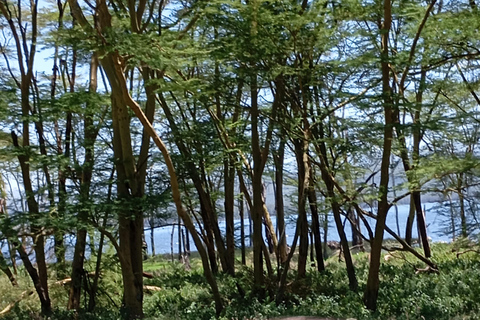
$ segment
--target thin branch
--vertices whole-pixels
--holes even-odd
[[[421,34],[423,29],[434,6],[436,2],[436,0],[432,0],[432,1],[428,7],[422,20],[419,26],[412,44],[407,65],[406,65],[399,84],[399,88],[403,93],[405,81],[410,67],[415,54],[416,47]]]

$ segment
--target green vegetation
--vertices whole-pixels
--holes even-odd
[[[326,261],[327,271],[318,274],[312,267],[301,281],[294,281],[294,273],[290,276],[283,302],[278,305],[267,296],[262,302],[253,295],[253,270],[249,267],[243,267],[238,270],[235,278],[225,274],[218,277],[218,283],[225,307],[219,319],[262,319],[290,315],[317,316],[321,317],[367,319],[434,319],[438,320],[465,319],[480,319],[480,255],[471,248],[462,249],[450,244],[435,244],[431,247],[434,253],[432,259],[438,263],[439,272],[418,272],[424,265],[403,252],[391,252],[381,265],[382,283],[379,294],[379,308],[375,313],[364,308],[361,294],[350,292],[343,263],[339,262],[337,257],[331,257]],[[147,319],[165,319],[192,320],[215,319],[215,308],[210,290],[202,272],[199,258],[192,258],[193,270],[186,270],[183,264],[168,261],[160,256],[145,261],[144,266],[146,271],[153,274],[153,278],[145,280],[144,312]],[[103,269],[100,289],[109,295],[102,294],[95,313],[80,313],[77,319],[117,319],[121,317],[116,306],[121,303],[120,270],[114,264]],[[36,296],[32,295],[22,299],[2,320],[36,318],[40,311]],[[30,288],[27,276],[20,267],[19,287],[12,289],[6,278],[1,278],[2,299],[0,309],[21,296],[22,291]],[[358,253],[353,256],[361,289],[365,286],[368,273],[368,253]],[[52,304],[56,306],[65,305],[68,287],[59,283],[51,283]],[[74,313],[58,307],[50,319],[72,319],[76,317]],[[266,279],[266,292],[276,291],[275,279]],[[238,285],[246,292],[244,296],[239,294]]]
[[[43,318],[76,316],[139,319],[144,317],[231,318],[292,313],[389,317],[452,317],[475,314],[476,278],[459,264],[472,255],[449,259],[441,247],[431,248],[424,209],[427,197],[441,210],[446,236],[468,242],[479,235],[480,159],[480,21],[477,0],[0,0],[0,277],[9,281],[20,309],[5,311],[6,316],[28,317],[30,309]],[[154,227],[166,224],[182,230],[175,239],[189,273],[165,263],[156,279],[145,277],[145,269],[158,272],[152,261],[143,264],[145,241],[155,248]],[[401,249],[410,261],[398,265],[382,264],[384,250]],[[394,225],[386,222],[401,201],[409,203],[408,215]],[[329,245],[343,253],[342,264],[326,260]],[[290,216],[295,226],[295,235],[287,240],[286,223]],[[412,264],[434,273],[413,275]],[[198,259],[187,260],[193,243],[198,251]],[[239,234],[234,221],[251,222]],[[353,251],[368,248],[369,260]],[[414,247],[415,225],[421,249]],[[340,243],[328,243],[332,238],[331,226]],[[251,252],[246,253],[246,239],[251,240]]]

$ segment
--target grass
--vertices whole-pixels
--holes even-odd
[[[295,270],[290,275],[284,301],[278,306],[274,301],[277,281],[276,274],[267,279],[265,287],[267,295],[262,301],[252,294],[253,274],[251,266],[239,266],[235,278],[220,274],[217,279],[225,306],[221,319],[266,319],[279,316],[296,315],[380,320],[387,319],[423,319],[427,320],[458,319],[480,319],[480,256],[474,251],[457,256],[451,244],[436,244],[432,246],[433,259],[438,265],[440,273],[415,273],[415,269],[426,267],[409,254],[399,252],[393,253],[393,259],[383,262],[381,268],[381,283],[377,313],[372,313],[363,307],[362,296],[368,273],[368,253],[355,253],[354,258],[360,289],[357,294],[349,290],[344,264],[338,261],[338,256],[326,260],[327,272],[317,273],[311,265],[305,279],[295,281]],[[172,263],[170,257],[160,256],[147,260],[143,268],[154,275],[154,279],[145,279],[145,284],[162,288],[156,292],[147,292],[144,297],[144,309],[147,319],[215,319],[214,303],[208,285],[204,279],[199,259],[193,255],[191,262],[192,270],[185,270],[184,266],[176,261]],[[79,319],[120,319],[118,307],[121,303],[121,277],[118,265],[113,254],[106,257],[100,284],[101,288],[96,315],[80,314]],[[0,310],[21,296],[22,292],[34,288],[24,271],[19,270],[19,288],[13,288],[5,275],[0,276]],[[51,280],[50,291],[56,312],[51,319],[63,319],[72,318],[73,314],[65,309],[69,289]],[[39,299],[33,294],[23,299],[4,319],[35,319],[39,313]],[[239,293],[239,286],[245,291],[245,297]],[[56,279],[53,271],[49,279]],[[93,268],[93,261],[86,268]]]

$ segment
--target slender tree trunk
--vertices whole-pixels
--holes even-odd
[[[18,284],[14,275],[11,271],[7,264],[6,260],[2,252],[0,250],[0,270],[4,272],[6,274],[10,281],[12,285],[12,286],[17,287],[18,285]]]
[[[406,224],[405,236],[405,240],[407,244],[411,246],[412,245],[413,227],[415,216],[415,207],[414,203],[413,198],[414,197],[410,196],[410,200],[409,213]]]
[[[150,239],[151,244],[152,256],[153,258],[155,255],[155,249],[154,232],[154,228],[153,224],[151,224]]]
[[[57,277],[61,279],[65,277],[65,247],[63,241],[63,232],[56,231],[54,235],[54,247],[57,260]],[[58,200],[59,198],[57,213],[53,216],[57,219],[64,219],[60,216],[65,212],[66,191],[65,186],[66,176],[63,169],[62,171],[59,165],[58,175],[59,187]],[[57,63],[58,60],[59,48],[55,43],[53,73],[51,83],[51,93],[50,97],[53,104],[54,100],[55,102],[57,73],[59,71],[59,67]],[[63,28],[64,7],[62,3],[58,1],[57,8],[59,13],[58,18],[58,29]],[[60,133],[56,130],[57,140],[57,147],[59,156],[62,156],[63,150]],[[66,132],[66,136],[69,136],[71,131],[71,113],[68,113],[67,117]],[[54,204],[53,184],[49,183],[49,192],[51,195],[51,203]],[[58,123],[56,120],[54,129],[57,129]],[[51,180],[50,179],[46,173],[47,181]]]
[[[299,245],[298,268],[298,278],[303,278],[306,274],[306,268],[308,256],[308,225],[306,209],[306,202],[309,184],[308,154],[307,156],[308,143],[307,140],[299,139],[294,141],[295,149],[295,153],[297,161],[298,181],[298,217],[301,221],[300,225],[299,236],[300,241]]]
[[[455,214],[455,210],[454,210],[452,198],[450,194],[448,194],[449,205],[450,209],[450,221],[452,229],[452,241],[453,243],[456,239],[456,231]]]
[[[242,265],[246,266],[246,253],[245,248],[246,250],[245,235],[245,225],[244,221],[245,217],[244,212],[244,206],[243,193],[240,193],[239,204],[239,210],[241,234],[240,236],[241,242],[241,253]]]
[[[16,264],[12,263],[14,269],[14,273],[13,274],[7,264],[6,260],[3,254],[0,249],[0,270],[1,270],[6,274],[13,286],[19,286],[15,277],[16,273]],[[5,199],[0,198],[0,215],[4,215],[8,218],[6,203]],[[11,257],[12,261],[15,261],[15,253],[13,249],[14,249],[9,239],[7,239],[7,243],[8,247]],[[1,175],[0,176],[0,195],[2,195],[4,191],[3,188],[3,181]]]
[[[235,180],[235,163],[231,153],[227,151],[224,155],[224,159],[223,163],[224,167],[224,191],[225,195],[224,200],[224,204],[226,228],[226,249],[224,252],[225,257],[224,258],[225,262],[223,265],[223,269],[231,275],[235,275],[235,250],[234,227],[234,206],[235,198],[234,200]],[[220,92],[221,88],[220,79],[220,71],[218,62],[215,62],[215,88],[218,88],[215,92],[216,118],[220,121],[224,122],[225,118],[222,114]],[[214,35],[215,39],[218,39],[218,33],[216,27],[214,30]],[[238,112],[236,109],[233,121],[236,122],[238,116]],[[219,248],[220,253],[224,248]],[[232,132],[233,137],[236,132]]]
[[[396,171],[395,173],[396,166],[393,162],[393,156],[392,154],[391,165],[391,169],[392,187],[393,197],[395,198],[397,197],[396,188],[396,184],[395,179]],[[395,213],[396,225],[397,229],[397,233],[400,237],[401,235],[401,233],[399,221],[399,212],[397,203],[394,203]]]
[[[181,233],[182,235],[181,228],[181,219],[182,218],[178,217],[178,259],[181,263],[182,261],[182,238]]]
[[[45,289],[46,288],[42,282],[40,276],[37,271],[33,266],[23,245],[17,242],[14,242],[14,246],[16,247],[25,268],[29,274],[40,300],[42,313],[43,315],[48,316],[52,314],[51,302],[48,293]]]
[[[84,225],[88,219],[89,213],[87,208],[90,208],[89,202],[90,196],[90,187],[93,174],[94,154],[94,145],[98,132],[98,128],[95,128],[93,121],[93,114],[86,114],[84,121],[84,144],[85,152],[80,189],[80,199],[82,206],[78,216],[80,222],[80,226],[77,230],[75,249],[72,264],[71,284],[67,309],[79,310],[80,306],[82,281],[84,274],[84,265],[86,242],[87,230]],[[90,71],[90,76],[89,93],[94,94],[97,88],[97,78],[98,60],[94,53],[91,58]]]
[[[262,233],[263,201],[262,195],[263,189],[262,177],[263,169],[262,152],[260,147],[259,124],[258,92],[257,83],[257,75],[254,73],[251,77],[251,112],[252,132],[251,139],[253,160],[254,164],[252,181],[253,193],[253,208],[251,209],[251,213],[253,225],[253,254],[254,276],[254,284],[256,293],[262,298],[264,294],[263,252],[264,241]]]
[[[313,167],[310,165],[309,185],[308,190],[308,199],[309,201],[312,220],[312,229],[313,237],[314,241],[312,245],[315,247],[315,257],[317,268],[317,270],[321,272],[325,270],[325,267],[323,257],[322,243],[321,238],[319,217],[317,203],[317,198],[315,190],[314,180],[314,176]]]
[[[412,126],[413,132],[413,150],[412,155],[413,161],[413,165],[410,164],[405,138],[403,131],[399,125],[400,121],[400,110],[397,106],[393,111],[393,120],[396,125],[397,136],[401,146],[400,154],[403,164],[405,172],[413,171],[407,175],[407,179],[410,185],[412,192],[411,196],[413,200],[413,204],[417,214],[417,222],[420,240],[423,246],[426,257],[431,257],[431,252],[426,230],[424,217],[422,211],[421,196],[419,191],[420,185],[412,178],[415,173],[415,169],[419,161],[420,143],[423,135],[420,123],[420,114],[423,98],[423,93],[425,89],[427,68],[422,65],[420,75],[420,82],[419,89],[416,95],[416,102],[415,111],[412,115],[414,125]],[[437,0],[432,0],[430,3],[420,24],[410,50],[409,60],[398,85],[399,89],[399,94],[396,102],[399,103],[399,99],[404,93],[405,83],[411,62],[412,62],[419,37]],[[406,238],[411,241],[411,230],[407,230]],[[407,228],[413,224],[413,219],[407,221]]]
[[[232,275],[236,274],[235,273],[235,249],[234,226],[234,204],[235,198],[234,194],[235,182],[235,169],[234,164],[230,157],[226,157],[224,161],[224,178],[225,198],[224,202],[225,208],[226,234],[226,242],[227,246],[226,251],[226,255],[228,262],[228,267],[227,272]]]
[[[328,258],[327,249],[328,235],[329,223],[328,218],[329,220],[329,214],[327,210],[324,215],[323,226],[323,238],[324,236],[323,243],[323,249],[324,259],[326,259]]]
[[[467,238],[468,236],[467,227],[467,223],[465,211],[465,203],[463,189],[463,179],[464,173],[459,173],[457,179],[457,192],[459,200],[460,208],[461,234],[463,238]]]
[[[58,211],[56,215],[56,219],[64,219],[67,208],[67,190],[66,186],[67,182],[66,166],[60,162],[58,169]],[[65,140],[63,146],[60,133],[57,138],[57,146],[59,155],[64,157],[68,162],[70,159],[71,139],[72,131],[72,112],[68,111],[66,115],[65,130]],[[62,230],[55,232],[54,238],[56,257],[62,274],[65,273],[65,253],[66,249],[64,243],[64,233]],[[75,90],[76,64],[77,56],[75,48],[72,55],[72,60],[71,75],[69,75],[68,67],[66,62],[62,63],[63,67],[62,77],[65,78],[65,74],[66,72],[69,84],[69,92],[73,93]],[[75,26],[75,21],[72,22]],[[84,133],[87,135],[90,133]]]
[[[385,119],[383,149],[381,167],[381,175],[379,189],[379,197],[377,219],[374,238],[371,247],[369,272],[364,297],[365,306],[371,310],[376,310],[378,297],[379,285],[379,270],[382,246],[387,214],[389,209],[388,198],[389,175],[390,159],[393,135],[393,106],[392,91],[390,85],[390,75],[389,48],[388,44],[391,25],[392,21],[391,0],[384,0],[384,20],[381,27],[381,43],[382,41],[381,54],[382,90]]]
[[[94,277],[89,296],[88,311],[93,312],[95,308],[96,302],[96,296],[98,289],[98,283],[100,275],[101,269],[101,264],[103,252],[104,240],[105,236],[103,232],[101,232],[96,262],[95,274]],[[112,191],[113,183],[109,183],[108,188],[107,197],[106,201],[111,204],[112,198]],[[109,211],[105,211],[102,224],[102,229],[106,228],[109,215]],[[115,172],[115,167],[113,167],[111,173],[109,181],[113,181]]]
[[[276,154],[273,155],[274,162],[275,166],[275,192],[276,214],[276,218],[279,242],[278,247],[278,252],[279,260],[282,264],[286,261],[287,257],[287,246],[285,224],[285,213],[283,197],[284,197],[283,190],[283,171],[285,148],[286,141],[283,138],[280,142],[279,147]]]
[[[421,196],[419,191],[415,191],[412,193],[413,201],[414,199],[415,210],[417,214],[418,231],[420,237],[419,241],[421,241],[423,249],[426,257],[429,258],[431,257],[431,252],[430,245],[428,240],[426,224],[425,220],[425,216],[421,205]]]

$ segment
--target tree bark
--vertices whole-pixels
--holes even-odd
[[[306,274],[306,268],[308,256],[308,223],[306,209],[306,202],[309,185],[309,174],[307,148],[308,150],[308,141],[305,139],[294,140],[295,150],[295,155],[297,160],[298,182],[298,219],[301,220],[299,234],[300,243],[299,244],[298,267],[298,278],[304,278]]]
[[[381,58],[382,86],[383,104],[385,119],[383,149],[381,167],[381,175],[379,189],[379,197],[377,219],[374,238],[371,247],[369,271],[364,299],[365,306],[369,309],[374,311],[377,307],[378,294],[379,288],[379,272],[381,253],[384,233],[387,214],[389,209],[388,198],[389,175],[390,159],[393,135],[393,105],[392,92],[390,84],[389,48],[388,43],[392,20],[391,0],[384,0],[384,20],[381,26]]]
[[[318,210],[317,198],[315,190],[314,177],[313,167],[310,165],[309,183],[308,192],[308,197],[310,208],[311,215],[312,219],[312,230],[314,242],[312,245],[315,247],[315,258],[317,269],[320,272],[324,271],[325,267],[323,257],[322,242],[321,238],[319,217]]]
[[[284,198],[283,189],[283,169],[285,150],[285,146],[286,142],[283,138],[280,142],[277,152],[273,156],[275,168],[275,194],[276,214],[276,218],[279,241],[278,248],[278,252],[279,260],[282,264],[286,261],[287,257],[287,244],[286,240],[285,219],[284,205],[283,196]]]
[[[235,197],[234,199],[235,177],[235,170],[233,161],[228,157],[224,162],[224,178],[225,198],[224,202],[225,208],[226,234],[226,242],[227,244],[226,257],[228,261],[227,265],[228,267],[227,272],[232,275],[236,274],[235,273],[235,249],[234,226],[234,205]]]
[[[93,174],[94,156],[94,146],[98,133],[99,128],[95,128],[93,120],[93,115],[88,110],[84,120],[84,142],[85,154],[82,169],[82,175],[80,185],[80,202],[83,208],[81,208],[78,217],[81,226],[77,230],[75,249],[72,264],[71,284],[67,309],[71,309],[78,310],[80,307],[82,280],[84,273],[83,263],[84,265],[86,242],[87,230],[84,225],[88,219],[89,213],[86,208],[89,208],[90,190],[91,182]],[[97,89],[97,80],[98,60],[94,53],[91,58],[89,92],[94,95]],[[87,110],[92,107],[87,104]]]
[[[11,271],[7,264],[6,260],[2,252],[0,250],[0,270],[1,270],[6,274],[10,281],[12,285],[12,286],[17,287],[18,285],[18,284],[14,275]]]
[[[258,126],[259,111],[258,106],[257,75],[255,74],[251,76],[251,111],[252,133],[251,138],[253,162],[254,163],[252,180],[253,194],[253,207],[251,211],[253,226],[253,248],[254,282],[255,290],[260,297],[263,297],[264,293],[263,255],[263,247],[264,243],[262,233],[263,200],[262,197],[263,188],[262,179],[263,167],[262,154],[260,146],[260,140]]]

